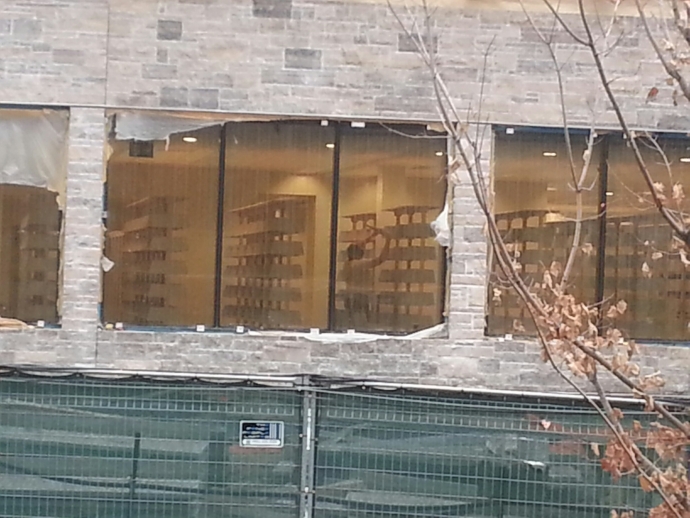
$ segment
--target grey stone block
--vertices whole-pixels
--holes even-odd
[[[160,91],[160,105],[163,107],[187,107],[189,104],[188,93],[188,89],[184,87],[162,87]]]
[[[398,33],[398,39],[397,48],[399,52],[418,52],[419,45],[424,45],[429,51],[434,52],[438,51],[438,36],[433,36],[430,38],[421,38],[417,35],[409,35],[406,33]]]
[[[268,18],[278,18],[287,19],[291,18],[292,10],[292,0],[253,0],[253,14],[255,17]]]
[[[12,34],[18,38],[36,38],[42,34],[42,24],[41,20],[35,19],[20,18],[13,20],[12,26]]]
[[[327,73],[310,73],[306,71],[290,70],[282,70],[268,69],[261,72],[261,83],[266,84],[293,85],[322,86],[334,86],[334,78],[333,74]]]
[[[143,65],[142,70],[142,78],[147,79],[172,79],[176,78],[178,73],[176,65],[152,64],[147,65]]]
[[[65,64],[80,65],[84,64],[85,60],[85,56],[83,50],[69,49],[53,49],[52,54],[53,62],[57,64]]]
[[[320,69],[322,66],[322,53],[320,50],[300,48],[286,48],[284,54],[285,68],[292,69]]]
[[[194,89],[189,92],[189,102],[191,107],[195,108],[216,110],[219,106],[219,89]]]
[[[182,36],[183,26],[181,21],[171,20],[158,20],[157,27],[157,39],[159,40],[170,41],[181,40]]]

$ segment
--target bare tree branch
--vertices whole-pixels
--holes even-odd
[[[602,84],[608,98],[611,103],[622,130],[633,152],[634,157],[639,170],[642,175],[658,211],[677,235],[686,245],[690,245],[690,235],[684,223],[675,217],[664,204],[658,192],[651,175],[641,154],[634,132],[630,129],[617,100],[611,88],[600,54],[596,47],[585,11],[583,0],[578,0],[580,15],[587,37],[585,45],[590,51]]]
[[[677,67],[671,64],[671,63],[666,57],[652,33],[640,0],[635,0],[635,2],[645,33],[653,48],[655,53],[665,70],[667,74],[677,82],[684,96],[690,101],[690,86]]]

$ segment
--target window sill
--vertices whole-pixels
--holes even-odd
[[[188,327],[156,327],[126,326],[120,329],[101,326],[98,332],[106,334],[132,333],[139,334],[147,333],[156,334],[188,334],[214,336],[248,337],[255,338],[273,338],[283,341],[296,341],[301,339],[325,343],[357,343],[384,340],[418,340],[422,339],[445,340],[449,339],[447,324],[443,323],[433,327],[407,334],[366,333],[362,332],[324,332],[273,330],[260,331],[244,329],[239,331],[235,328],[207,328],[200,330]]]

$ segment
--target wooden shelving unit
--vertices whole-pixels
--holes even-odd
[[[113,272],[121,284],[121,313],[123,323],[138,325],[174,325],[179,321],[177,312],[186,294],[184,283],[180,277],[188,273],[183,254],[187,249],[188,241],[184,229],[184,197],[159,196],[144,198],[128,205],[124,216],[125,222],[120,231],[108,234],[110,252],[115,265]]]
[[[671,252],[672,233],[670,227],[656,215],[642,215],[614,219],[610,217],[607,223],[607,235],[604,298],[614,301],[625,300],[628,305],[626,313],[616,321],[616,325],[636,337],[666,339],[687,340],[690,335],[688,330],[690,303],[690,270],[685,268],[677,254],[670,255],[665,252]],[[663,257],[655,261],[652,257],[655,251],[664,251]],[[649,274],[642,271],[645,262],[649,268]]]
[[[27,322],[35,322],[40,320],[55,324],[58,320],[57,309],[60,236],[60,224],[59,217],[52,217],[56,214],[51,211],[34,211],[23,219],[17,228],[18,257],[17,266],[17,318]],[[54,195],[46,191],[29,195],[29,206],[37,207],[46,206],[49,197],[53,203]]]
[[[434,240],[434,235],[429,223],[434,219],[430,212],[438,209],[429,206],[407,205],[389,209],[395,219],[395,224],[384,229],[392,240],[387,262],[383,266],[378,279],[383,289],[378,293],[379,315],[379,323],[387,328],[397,331],[411,331],[432,326],[440,322],[440,291],[442,270],[440,248]]]
[[[521,265],[523,277],[528,284],[542,282],[543,273],[554,261],[558,262],[564,267],[571,248],[575,230],[575,222],[564,220],[557,214],[546,211],[521,211],[496,215],[497,225],[516,261]],[[531,319],[519,299],[507,285],[497,264],[494,262],[489,289],[488,311],[489,329],[490,334],[515,334],[513,323],[517,319],[528,332],[532,331]],[[595,297],[596,281],[598,232],[599,220],[594,218],[582,222],[581,244],[592,244],[591,254],[578,253],[568,290],[577,300],[592,303]],[[501,290],[501,303],[493,302],[493,288]]]
[[[387,330],[395,332],[407,332],[437,324],[440,320],[439,302],[440,298],[440,259],[439,248],[433,239],[433,232],[430,226],[432,207],[408,205],[389,209],[396,223],[383,229],[391,239],[390,248],[385,261],[370,272],[369,278],[363,278],[357,289],[349,291],[345,282],[339,283],[337,308],[339,327],[365,326],[356,330]],[[342,248],[339,255],[341,264],[347,260],[347,246],[353,243],[361,243],[371,235],[371,227],[377,227],[377,215],[372,212],[343,216],[348,222],[348,228],[340,232],[339,239]],[[349,315],[344,303],[348,297],[356,296],[360,293],[368,297],[370,306],[369,322],[362,322],[362,316]],[[366,244],[364,259],[375,258],[380,252],[373,241]],[[365,291],[364,285],[370,285]]]
[[[224,252],[222,325],[242,325],[259,329],[304,328],[304,311],[311,306],[311,291],[308,284],[312,282],[315,196],[283,196],[230,211],[226,217],[226,244]]]

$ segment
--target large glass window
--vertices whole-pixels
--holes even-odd
[[[328,328],[329,241],[333,176],[333,153],[335,136],[333,127],[316,124],[236,123],[228,126],[226,156],[223,291],[223,309],[220,325],[245,325],[257,328]]]
[[[607,196],[606,259],[604,293],[605,299],[627,301],[628,309],[615,324],[637,338],[680,340],[689,340],[690,334],[690,272],[683,263],[674,247],[671,227],[662,217],[652,202],[649,190],[635,162],[631,150],[620,136],[611,136]],[[679,183],[687,188],[690,183],[690,140],[684,135],[680,137],[665,136],[655,139],[658,150],[651,142],[640,139],[639,143],[648,169],[654,180],[662,184],[672,210],[686,211],[686,203],[673,201],[673,185]]]
[[[541,281],[544,270],[556,262],[564,266],[574,237],[577,208],[573,178],[563,132],[542,133],[513,131],[496,131],[495,137],[494,189],[495,193],[495,219],[504,239],[527,284]],[[582,218],[581,251],[577,254],[567,290],[582,301],[592,303],[596,298],[597,247],[599,231],[599,193],[600,141],[595,141],[593,154],[584,184],[586,188],[582,196]],[[512,290],[506,289],[507,283],[495,264],[491,274],[488,322],[489,332],[500,334],[511,333],[522,326],[530,330],[531,322],[528,313]],[[580,175],[583,165],[582,157],[587,145],[587,133],[572,133],[571,138],[576,174]]]
[[[66,142],[68,115],[66,111],[30,110],[0,110],[0,316],[35,323],[39,321],[55,324],[59,321],[58,308],[60,247],[66,176]]]
[[[344,132],[341,142],[339,205],[336,325],[338,329],[384,330],[403,331],[428,327],[438,323],[442,301],[444,253],[433,238],[430,222],[439,214],[445,191],[445,139],[421,134],[413,128],[408,128],[406,133],[389,131],[384,127],[365,132],[350,129]]]
[[[375,124],[351,126],[343,122],[238,122],[171,134],[167,141],[115,140],[108,168],[108,213],[106,255],[115,265],[105,276],[104,313],[106,322],[148,326],[169,326],[246,327],[252,329],[305,329],[407,332],[437,324],[442,320],[443,252],[433,239],[430,224],[443,208],[445,192],[445,140],[420,128],[396,126],[395,131]]]
[[[104,316],[106,321],[148,326],[172,326],[213,325],[216,222],[218,195],[218,179],[220,127],[215,126],[189,133],[173,134],[168,141],[145,142],[116,140],[112,144],[112,154],[108,163],[108,214],[105,255],[114,265],[104,276]]]
[[[631,337],[641,339],[687,340],[690,336],[690,276],[674,245],[671,228],[658,213],[629,147],[620,134],[604,134],[596,139],[583,200],[583,233],[569,289],[579,300],[591,304],[625,300],[628,310],[613,323],[605,315],[599,323],[604,327],[614,324]],[[562,132],[548,132],[512,128],[495,131],[495,154],[494,175],[496,220],[528,283],[538,282],[552,261],[564,261],[573,238],[575,211],[575,195]],[[685,211],[684,201],[673,201],[673,185],[690,179],[690,138],[665,135],[639,140],[645,161],[654,181],[660,183],[674,210]],[[490,334],[514,333],[518,322],[530,332],[528,315],[512,291],[507,289],[498,269],[494,267],[490,281],[488,308],[488,330]],[[581,167],[587,134],[572,133],[571,137],[577,171]]]

